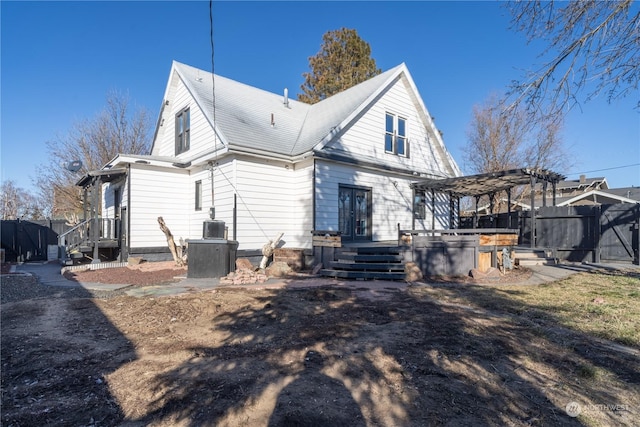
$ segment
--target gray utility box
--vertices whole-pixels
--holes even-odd
[[[236,254],[239,242],[222,239],[196,239],[192,240],[188,240],[188,263],[187,278],[218,278],[223,277],[235,270]]]

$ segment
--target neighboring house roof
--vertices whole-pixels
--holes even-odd
[[[602,191],[618,196],[620,196],[640,202],[640,187],[622,187],[624,188],[607,189]]]
[[[293,158],[321,149],[354,121],[388,89],[401,78],[411,89],[413,98],[425,123],[435,126],[419,95],[411,77],[404,63],[344,91],[312,105],[289,99],[285,102],[284,94],[275,94],[217,75],[212,78],[211,73],[174,61],[165,95],[165,102],[171,98],[171,82],[175,73],[181,79],[205,115],[210,124],[214,125],[221,142],[230,150],[259,153],[283,157]],[[434,146],[451,175],[462,174],[436,130]],[[214,83],[215,87],[215,121],[214,117]]]
[[[557,206],[569,206],[581,201],[587,201],[591,204],[601,204],[624,203],[640,203],[640,200],[636,200],[626,197],[611,193],[608,189],[607,191],[601,190],[592,190],[567,199],[560,201],[557,200]]]
[[[640,203],[640,187],[629,187],[627,188],[600,190],[593,190],[582,193],[572,197],[556,197],[556,206],[570,206],[578,204],[600,205],[603,204],[629,203],[633,204]],[[524,210],[530,210],[529,198],[526,198],[521,201],[511,200],[513,206],[519,206]],[[489,204],[478,206],[478,211],[488,210]],[[535,202],[537,208],[541,206],[541,198],[537,196]],[[547,197],[547,206],[551,206],[551,198]],[[500,198],[499,200],[504,203],[508,202],[506,198]]]
[[[607,189],[608,185],[605,177],[598,177],[588,178],[583,175],[577,180],[565,180],[559,181],[556,185],[556,190],[559,191],[578,190],[583,191],[587,191],[590,189]],[[539,182],[536,186],[536,190],[539,191],[542,189],[542,185]],[[547,189],[548,190],[552,189],[549,186]]]

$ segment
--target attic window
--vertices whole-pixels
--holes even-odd
[[[385,118],[385,152],[391,154],[408,157],[407,132],[407,120],[399,116],[390,113],[386,113]]]
[[[176,138],[175,139],[175,155],[185,152],[189,150],[190,142],[190,111],[188,107],[179,112],[176,116],[175,131]]]

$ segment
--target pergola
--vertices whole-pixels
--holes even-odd
[[[410,186],[415,190],[422,190],[431,193],[432,212],[435,212],[435,192],[449,194],[450,206],[450,225],[455,223],[454,211],[457,211],[457,217],[460,217],[460,198],[467,196],[475,197],[476,214],[479,198],[485,195],[489,196],[491,210],[493,210],[496,195],[501,192],[506,192],[508,200],[508,213],[510,219],[511,209],[511,192],[514,187],[525,185],[530,185],[531,191],[530,200],[532,224],[532,233],[535,233],[535,186],[537,182],[542,182],[542,206],[547,206],[546,193],[548,184],[552,184],[553,192],[553,198],[552,203],[555,207],[556,201],[555,196],[557,183],[567,177],[557,173],[541,169],[520,168],[488,173],[441,179],[425,179],[415,182]],[[435,214],[432,218],[432,228],[435,228]],[[532,239],[532,247],[534,244],[534,239]],[[476,220],[473,227],[477,226]]]

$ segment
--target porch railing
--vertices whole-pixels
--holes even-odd
[[[58,236],[58,246],[61,247],[66,248],[67,250],[76,248],[86,241],[89,235],[89,225],[92,220],[85,220],[67,231],[63,233]]]
[[[93,237],[91,233],[91,227],[93,223],[94,219],[89,219],[80,223],[64,233],[63,233],[58,236],[58,245],[66,249],[67,252],[89,243]],[[98,218],[99,232],[98,238],[101,240],[117,240],[120,235],[120,220],[112,218]]]

